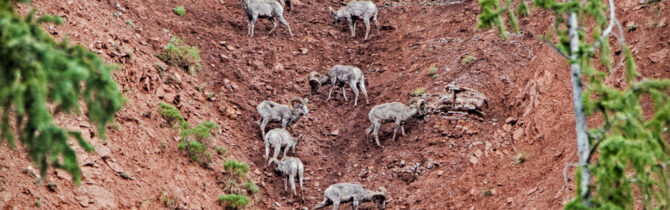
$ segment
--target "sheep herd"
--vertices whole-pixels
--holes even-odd
[[[300,159],[287,156],[290,149],[295,155],[295,148],[302,140],[302,134],[296,137],[290,134],[286,128],[297,122],[300,118],[309,114],[308,99],[296,97],[287,104],[282,104],[268,100],[260,102],[256,107],[260,117],[258,122],[265,147],[265,158],[268,162],[268,166],[275,166],[275,170],[282,174],[286,192],[289,184],[294,195],[296,195],[295,179],[297,178],[302,192],[304,165]],[[401,129],[401,135],[405,136],[404,123],[413,117],[420,117],[426,114],[423,99],[413,98],[406,104],[395,102],[380,104],[375,106],[370,110],[368,115],[371,125],[365,132],[367,137],[371,134],[373,135],[377,146],[382,147],[378,136],[381,125],[388,122],[393,122],[393,139],[396,139],[397,130]],[[348,65],[334,65],[324,75],[317,72],[311,72],[308,77],[308,82],[312,94],[317,94],[320,88],[325,85],[330,85],[327,100],[331,98],[332,91],[335,86],[342,88],[343,99],[348,100],[343,86],[348,85],[354,94],[354,108],[358,105],[359,90],[365,98],[365,103],[369,104],[364,75],[360,68]],[[362,185],[354,183],[338,183],[330,186],[324,191],[324,200],[313,209],[317,209],[332,205],[334,209],[338,209],[341,203],[351,202],[353,209],[357,209],[359,204],[370,201],[376,204],[379,209],[384,209],[387,195],[385,187],[380,187],[375,191],[365,189]],[[248,17],[248,36],[254,36],[254,26],[258,18],[268,18],[273,24],[270,34],[274,31],[277,25],[277,20],[286,26],[290,35],[293,36],[290,26],[283,17],[284,6],[290,6],[290,0],[240,0],[242,6]],[[376,5],[370,1],[351,1],[345,6],[336,11],[331,8],[329,10],[334,19],[334,24],[345,19],[348,23],[353,37],[355,33],[356,20],[362,20],[366,27],[365,39],[368,38],[371,19],[378,28],[377,15],[378,11]],[[266,127],[272,122],[280,124],[280,128],[276,128],[266,132]],[[282,159],[277,159],[282,148],[284,148]],[[270,157],[271,147],[274,151]]]

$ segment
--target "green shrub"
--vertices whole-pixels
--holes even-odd
[[[244,208],[249,202],[249,200],[246,196],[238,194],[230,194],[226,195],[222,195],[217,198],[220,203],[233,208],[236,209]]]
[[[211,154],[208,152],[207,147],[200,143],[201,142],[190,140],[192,141],[187,141],[181,140],[183,141],[178,144],[178,148],[181,150],[186,150],[188,153],[192,161],[199,164],[200,165],[205,166],[206,164],[211,162]]]
[[[187,45],[181,38],[173,37],[166,47],[164,51],[157,55],[158,58],[169,65],[176,66],[183,69],[188,71],[190,73],[195,73],[201,69],[201,65],[200,63],[201,59],[199,55],[200,51],[197,47]]]
[[[219,146],[217,146],[216,145],[215,150],[219,155],[222,155],[226,153],[227,151],[228,150],[224,148]]]
[[[424,94],[425,92],[425,88],[423,87],[417,87],[419,88],[413,89],[415,90],[411,92],[411,95],[414,96],[420,96]]]
[[[173,9],[174,14],[178,15],[179,16],[184,16],[186,11],[187,10],[183,7],[185,6],[178,6],[174,8]]]
[[[259,190],[258,186],[254,183],[250,181],[246,181],[248,182],[245,182],[245,185],[250,193],[253,194],[257,193]]]
[[[181,135],[183,140],[184,139],[190,139],[191,137],[198,141],[202,142],[202,141],[207,139],[207,138],[211,137],[211,130],[216,129],[218,129],[218,125],[216,123],[209,121],[206,122],[200,123],[199,125],[193,128],[183,130]]]
[[[227,160],[224,164],[224,169],[234,175],[240,176],[244,175],[248,172],[249,166],[245,163],[240,162],[233,160]]]
[[[173,106],[169,104],[161,103],[159,103],[158,111],[161,116],[168,121],[169,124],[173,126],[177,123],[179,124],[181,129],[186,129],[188,128],[188,124],[180,113],[178,109]]]
[[[466,65],[472,63],[470,62],[474,61],[475,57],[471,55],[468,55],[462,59],[462,62],[461,60],[462,65]]]

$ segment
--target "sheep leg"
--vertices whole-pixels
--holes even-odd
[[[378,27],[379,29],[379,23],[377,19],[378,12],[375,12],[372,18],[373,18],[373,21],[377,29]]]
[[[357,210],[357,209],[359,205],[359,201],[357,199],[353,199],[352,204],[352,210]]]
[[[282,118],[281,123],[282,128],[286,128],[287,127],[288,119],[283,119]]]
[[[361,81],[359,83],[359,87],[364,96],[365,96],[366,104],[369,104],[367,91],[366,90],[364,77],[361,77]]]
[[[280,149],[281,145],[273,145],[274,147],[274,151],[273,158],[278,158],[278,156],[280,152],[281,148]]]
[[[298,169],[299,183],[301,194],[301,198],[302,198],[304,194],[303,189],[304,166],[300,165],[300,167]]]
[[[393,134],[392,138],[395,142],[396,140],[396,135],[399,125],[400,124],[396,122],[393,126]]]
[[[287,147],[285,147],[283,155],[285,156],[283,157],[286,157],[288,152],[290,148],[288,145]]]
[[[342,88],[342,93],[345,100],[346,101],[348,101],[348,97],[347,99],[346,94],[345,87],[344,86],[340,87]]]
[[[378,138],[379,132],[379,130],[381,126],[381,124],[374,124],[374,126],[373,135],[374,135],[377,146],[382,147],[379,141],[379,136]]]
[[[269,122],[269,119],[265,118],[263,118],[261,124],[260,123],[260,127],[262,134],[261,138],[262,137],[263,139],[265,136],[265,128]]]
[[[404,130],[404,125],[401,125],[400,128],[401,128],[401,132],[402,136],[406,136],[405,129]]]
[[[323,208],[331,204],[330,199],[329,199],[326,197],[324,197],[324,200],[315,207],[314,206],[313,210],[317,210],[321,208]]]
[[[329,89],[329,93],[326,101],[328,101],[331,97],[332,91],[336,84],[336,78],[331,78],[331,85]]]
[[[253,37],[255,25],[256,20],[257,22],[257,18],[256,16],[252,16],[252,18],[250,22],[250,37]]]
[[[340,202],[338,201],[333,201],[333,210],[338,210],[339,208],[339,206]]]
[[[350,85],[349,85],[353,92],[355,97],[354,102],[354,107],[358,106],[357,105],[358,98],[359,92],[357,87],[356,86],[356,82],[354,81],[355,82],[351,82]]]
[[[271,17],[272,18],[269,18],[273,25],[272,29],[270,30],[269,35],[271,35],[273,33],[277,26],[277,20],[275,18]]]
[[[292,34],[291,29],[288,23],[283,17],[284,16],[279,16],[278,18],[280,22],[286,26],[289,32],[290,36],[293,36],[293,32]]]
[[[293,194],[294,196],[297,195],[296,191],[295,182],[295,175],[291,174],[293,175],[289,175],[289,180],[291,188],[293,192]]]
[[[269,141],[268,143],[266,140],[265,145],[265,156],[264,156],[267,161],[269,154],[270,150],[269,146],[270,147]]]
[[[351,17],[348,17],[347,19],[350,29],[352,39],[354,36],[355,38],[355,22],[352,22],[352,21]]]
[[[366,32],[364,40],[367,40],[368,38],[369,33],[370,29],[370,22],[369,18],[364,18],[364,21],[363,19],[366,28]]]
[[[287,177],[283,179],[284,181],[285,191],[287,191],[288,190],[287,185],[287,183],[288,177]]]

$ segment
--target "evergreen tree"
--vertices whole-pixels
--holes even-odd
[[[100,137],[105,139],[105,125],[113,121],[114,114],[122,107],[124,99],[110,73],[113,67],[104,63],[98,56],[79,46],[70,46],[66,41],[56,42],[40,28],[40,23],[62,23],[60,17],[46,16],[35,19],[34,10],[25,18],[15,13],[13,7],[16,3],[29,1],[0,0],[0,131],[1,135],[0,142],[7,142],[13,149],[17,136],[34,163],[40,168],[41,176],[45,177],[47,169],[50,166],[66,170],[71,174],[75,183],[80,182],[80,171],[75,152],[67,143],[68,139],[73,138],[87,151],[93,151],[93,147],[81,137],[81,133],[63,129],[54,123],[52,115],[64,113],[80,112],[79,102],[83,99],[86,105],[86,114],[97,129]]]
[[[645,209],[670,209],[669,178],[670,150],[664,136],[668,135],[667,127],[670,122],[670,80],[654,80],[640,78],[636,70],[636,65],[629,49],[625,44],[623,29],[616,17],[614,0],[610,0],[606,5],[602,0],[570,0],[566,2],[551,0],[533,0],[533,6],[553,12],[555,23],[553,29],[545,37],[545,43],[549,44],[566,58],[571,67],[574,109],[575,113],[579,163],[576,177],[577,187],[577,196],[573,201],[566,205],[566,209],[585,209],[589,208],[612,209],[633,209],[635,200],[641,200]],[[515,28],[519,28],[515,15],[529,15],[525,0],[506,0],[502,7],[499,0],[479,0],[482,12],[479,17],[479,28],[497,27],[501,34],[506,37],[506,23]],[[618,32],[615,37],[622,52],[619,56],[625,67],[625,88],[608,87],[604,82],[614,70],[611,60],[613,56],[608,42],[615,28]],[[600,115],[604,121],[601,125],[588,130],[584,118],[588,115]],[[642,97],[649,97],[653,104],[653,110],[642,110]],[[514,4],[518,5],[515,13]],[[598,157],[592,158],[595,153]]]

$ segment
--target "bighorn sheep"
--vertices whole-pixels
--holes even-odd
[[[283,128],[277,128],[270,130],[264,138],[265,148],[265,158],[267,161],[270,151],[270,145],[274,146],[274,153],[273,158],[277,158],[282,147],[286,147],[283,154],[285,158],[290,148],[295,154],[295,148],[298,143],[302,140],[302,135],[295,137],[291,136],[287,130]]]
[[[283,17],[283,6],[278,2],[274,0],[239,0],[248,17],[248,35],[253,38],[255,24],[258,18],[266,18],[270,20],[273,24],[273,26],[269,33],[271,35],[277,26],[277,19],[286,26],[288,30],[290,35],[293,36],[291,29],[287,21]]]
[[[359,204],[370,201],[374,202],[380,210],[385,209],[385,200],[387,195],[387,191],[384,187],[380,187],[375,191],[366,190],[363,186],[353,183],[340,183],[329,186],[324,192],[324,200],[316,206],[313,210],[319,209],[327,206],[332,204],[334,210],[338,210],[340,203],[352,202],[352,210],[357,210]]]
[[[329,7],[329,11],[330,11],[334,18],[334,24],[338,24],[340,20],[346,19],[350,28],[352,37],[355,37],[356,20],[363,20],[366,27],[366,32],[364,40],[367,40],[370,29],[370,19],[372,19],[376,27],[379,28],[379,24],[377,20],[378,9],[374,3],[370,1],[351,1],[345,6],[336,11],[334,11],[332,7]]]
[[[297,98],[292,99],[288,105],[279,104],[275,102],[266,100],[258,104],[256,108],[261,117],[258,122],[262,133],[262,138],[266,137],[265,136],[265,128],[269,122],[277,122],[281,123],[281,127],[284,128],[293,124],[299,120],[303,115],[307,115],[309,112],[307,105],[308,101],[307,97],[303,99],[295,97]]]
[[[288,157],[284,156],[280,161],[275,158],[271,158],[268,163],[268,165],[272,165],[272,163],[276,163],[276,171],[280,172],[285,179],[284,180],[285,191],[287,191],[287,182],[289,182],[294,195],[296,195],[295,177],[298,176],[301,193],[302,195],[303,185],[303,181],[304,167],[302,162],[300,159],[293,157]]]
[[[342,87],[342,94],[346,102],[348,100],[345,93],[344,88],[344,84],[348,84],[354,93],[355,95],[354,106],[357,106],[357,102],[359,93],[357,88],[358,86],[365,97],[366,103],[369,104],[367,92],[365,86],[364,76],[362,72],[359,68],[353,66],[341,65],[335,65],[329,69],[326,75],[321,75],[316,72],[311,72],[308,79],[310,86],[311,86],[312,94],[316,94],[319,88],[323,85],[329,84],[331,85],[328,96],[327,101],[331,98],[333,88],[337,85]]]
[[[371,132],[374,135],[376,144],[381,147],[378,136],[379,129],[383,123],[390,122],[394,122],[393,129],[393,140],[395,140],[398,128],[400,127],[402,136],[405,136],[404,123],[412,117],[420,117],[425,115],[426,113],[423,99],[418,98],[414,98],[409,101],[407,106],[398,102],[394,102],[377,105],[372,108],[369,113],[368,116],[372,124],[366,131],[366,139]]]

